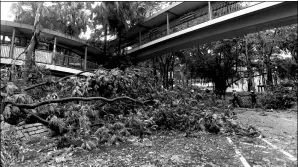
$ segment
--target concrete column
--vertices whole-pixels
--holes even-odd
[[[86,72],[87,68],[87,45],[85,48],[85,52],[84,65],[84,69]]]
[[[54,59],[56,56],[56,51],[57,39],[55,35],[54,39],[54,43],[52,55],[51,64],[54,64]]]
[[[13,28],[13,32],[12,36],[10,49],[9,53],[9,57],[12,58],[13,58],[14,42],[15,40],[15,28]]]
[[[209,20],[212,20],[212,12],[211,3],[212,2],[208,1],[208,8]]]
[[[139,31],[139,46],[141,46],[141,31]]]
[[[171,34],[170,33],[169,22],[169,16],[167,12],[167,35]]]

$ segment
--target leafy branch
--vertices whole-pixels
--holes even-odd
[[[74,75],[69,75],[62,78],[57,81],[47,81],[39,84],[33,85],[24,89],[24,91],[27,91],[35,88],[38,87],[49,84],[53,84],[51,83],[55,84],[62,81],[62,80],[72,77],[78,76],[84,73],[89,72],[94,72],[95,70],[93,69],[91,70],[83,71],[78,73]]]

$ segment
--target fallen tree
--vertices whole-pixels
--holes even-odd
[[[48,104],[57,103],[63,103],[75,101],[94,101],[98,100],[103,101],[109,103],[120,100],[128,100],[132,101],[136,103],[143,104],[145,104],[149,102],[152,102],[152,100],[149,100],[144,102],[133,99],[129,97],[119,97],[111,99],[109,99],[102,97],[85,97],[87,98],[81,97],[68,97],[70,98],[56,99],[44,101],[38,103],[30,104],[20,104],[9,101],[5,102],[7,104],[11,104],[14,106],[21,108],[29,109],[33,109],[40,106]]]
[[[176,87],[171,91],[164,89],[155,83],[153,75],[149,69],[142,69],[132,68],[125,71],[117,69],[107,70],[103,69],[99,69],[93,72],[93,75],[89,76],[79,77],[82,73],[71,76],[67,76],[52,82],[50,82],[55,84],[46,84],[45,80],[42,84],[29,85],[19,94],[15,94],[13,90],[13,83],[7,82],[5,96],[2,102],[5,106],[3,114],[5,121],[13,120],[15,125],[21,122],[38,122],[42,123],[50,128],[58,134],[65,134],[70,140],[74,137],[78,137],[85,143],[83,147],[89,149],[91,144],[96,146],[103,143],[115,144],[117,142],[125,141],[128,135],[137,135],[141,138],[145,135],[151,134],[158,130],[172,130],[186,132],[187,137],[197,131],[205,131],[217,134],[225,133],[252,136],[258,136],[259,132],[255,129],[242,126],[235,122],[232,110],[223,104],[212,103],[212,106],[205,105],[201,105],[194,95],[190,95],[192,87]],[[31,96],[32,92],[42,90],[42,87],[45,91],[37,97]]]

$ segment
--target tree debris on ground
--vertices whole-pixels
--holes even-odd
[[[142,140],[148,136],[164,130],[168,131],[171,130],[185,133],[185,137],[190,137],[200,131],[225,135],[240,135],[254,137],[259,136],[260,132],[256,128],[252,126],[245,127],[236,121],[237,116],[229,106],[223,102],[213,102],[211,93],[201,94],[199,99],[196,93],[191,93],[191,87],[176,86],[171,90],[163,89],[154,78],[152,72],[148,69],[131,68],[124,71],[117,69],[108,70],[102,69],[95,70],[94,75],[88,76],[75,76],[53,82],[49,85],[46,84],[29,89],[17,94],[14,93],[16,89],[20,89],[13,83],[7,81],[1,95],[3,99],[4,109],[1,115],[4,121],[14,125],[18,125],[22,122],[30,123],[39,122],[49,127],[58,135],[63,136],[56,143],[56,147],[60,149],[73,147],[88,150],[92,150],[104,145],[117,145],[127,141],[130,136],[137,136]],[[41,94],[36,99],[35,90],[44,89],[45,93]],[[57,158],[57,161],[66,161],[67,157]],[[3,144],[1,144],[2,150],[10,150]],[[17,147],[20,151],[22,147]]]

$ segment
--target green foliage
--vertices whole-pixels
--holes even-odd
[[[230,128],[229,120],[233,119],[230,109],[222,103],[210,103],[210,106],[200,104],[201,100],[210,101],[208,97],[204,97],[197,99],[196,93],[190,93],[193,87],[175,87],[171,91],[164,89],[155,82],[153,73],[150,69],[144,68],[132,68],[124,70],[114,69],[110,70],[100,69],[96,70],[93,75],[88,76],[72,77],[61,80],[56,84],[46,85],[52,90],[61,90],[54,93],[51,93],[41,99],[41,101],[75,96],[84,97],[91,97],[100,96],[108,98],[113,98],[123,96],[127,96],[140,101],[153,100],[155,101],[148,105],[142,105],[124,100],[106,104],[107,103],[95,101],[86,102],[82,101],[59,104],[47,104],[38,108],[34,113],[49,121],[49,127],[59,134],[64,134],[66,131],[65,137],[57,143],[57,147],[61,148],[73,145],[82,149],[92,150],[103,144],[111,145],[125,142],[130,135],[138,135],[141,139],[146,135],[150,135],[154,133],[158,130],[171,130],[187,132],[188,135],[195,131],[206,131],[212,133],[231,133],[235,131]],[[9,96],[17,103],[33,103],[31,96],[24,94]],[[12,108],[7,114],[12,113]],[[205,94],[200,95],[205,96]]]
[[[295,95],[293,91],[289,90],[289,88],[281,86],[274,86],[276,87],[270,88],[270,90],[266,92],[261,96],[260,97],[260,102],[263,107],[269,109],[285,109],[289,108],[293,106],[296,100],[296,99]]]
[[[216,94],[223,95],[227,88],[236,81],[243,77],[239,71],[239,67],[243,64],[243,58],[241,53],[243,52],[243,47],[242,42],[243,38],[237,38],[233,39],[227,39],[198,46],[187,49],[185,49],[183,53],[185,58],[181,59],[181,62],[185,63],[186,68],[184,70],[185,75],[189,78],[203,78],[208,80],[215,84],[215,90]]]
[[[62,121],[64,120],[60,118],[60,119],[56,116],[55,115],[49,120],[50,124],[49,126],[53,128],[50,129],[54,129],[57,128],[57,130],[55,131],[62,133],[63,133],[63,130],[64,132],[66,126],[64,121]]]
[[[277,71],[280,78],[284,79],[288,79],[295,82],[298,82],[298,64],[292,59],[287,58],[285,59],[279,59],[277,62]]]
[[[18,142],[16,138],[16,131],[13,127],[1,120],[1,146],[0,150],[1,156],[0,154],[1,159],[0,166],[7,166],[11,163],[15,161],[19,158],[20,148],[21,147]]]
[[[79,36],[81,32],[86,32],[87,28],[89,16],[86,10],[91,9],[90,2],[53,2],[46,5],[44,3],[41,10],[41,16],[40,23],[41,27],[43,27],[54,30],[59,31],[66,34],[77,37]],[[38,3],[34,2],[14,2],[11,8],[15,17],[14,21],[20,23],[33,25],[34,23],[36,12],[37,14]]]
[[[8,82],[6,86],[6,91],[5,93],[1,93],[1,95],[5,94],[6,95],[1,97],[3,98],[1,102],[12,102],[22,104],[29,104],[33,103],[33,99],[29,95],[25,94],[12,94],[17,87],[11,82]],[[26,115],[25,114],[21,112],[19,108],[15,106],[13,106],[9,104],[5,106],[2,115],[3,113],[4,119],[5,121],[13,125],[15,125],[26,119]],[[29,110],[31,111],[35,113],[37,112],[34,110]]]

